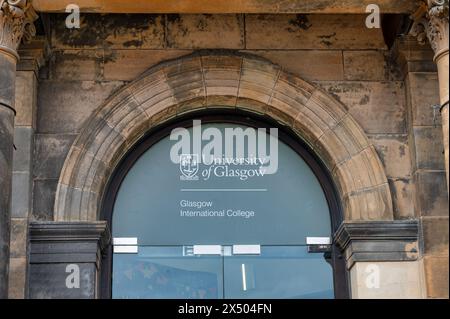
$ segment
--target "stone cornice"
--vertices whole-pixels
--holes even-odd
[[[108,226],[106,221],[97,221],[95,222],[36,222],[30,223],[29,229],[31,242],[68,242],[91,241],[98,242],[102,250],[110,243],[111,237]]]
[[[38,16],[31,4],[32,0],[0,0],[0,50],[14,56],[18,59],[17,50],[22,40],[26,42],[30,40],[35,35],[36,31],[34,23]]]
[[[426,0],[428,1],[423,3],[412,17],[414,22],[411,30],[411,34],[417,37],[418,42],[422,44],[426,43],[427,38],[434,51],[435,55],[434,59],[436,60],[444,53],[448,52],[449,48],[449,0]]]
[[[417,220],[410,220],[406,221],[373,221],[369,222],[361,221],[344,221],[334,235],[334,242],[342,251],[349,269],[357,262],[392,261],[409,261],[416,260],[419,254],[418,239],[419,228]]]

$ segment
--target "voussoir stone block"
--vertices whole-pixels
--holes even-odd
[[[388,179],[392,196],[394,211],[394,217],[399,220],[404,219],[410,219],[415,217],[415,213],[414,198],[413,199],[414,191],[414,185],[411,178],[407,177],[408,178],[398,178]]]
[[[360,191],[344,197],[343,201],[346,214],[350,214],[346,218],[354,220],[392,220],[392,202],[388,184],[386,184]]]
[[[208,56],[201,58],[205,84],[207,96],[208,96],[208,105],[214,105],[210,101],[210,97],[215,96],[233,96],[235,100],[238,92],[241,68],[242,64],[242,57],[230,57],[222,60],[220,56]]]
[[[315,87],[290,73],[282,72],[279,76],[275,87],[273,96],[281,100],[285,100],[286,102],[291,103],[295,102],[301,105],[305,105],[311,97],[314,91],[315,91]]]
[[[140,81],[134,82],[127,88],[133,95],[137,102],[141,104],[147,104],[152,105],[156,101],[160,100],[172,94],[170,87],[166,80],[166,75],[162,67],[155,70],[151,77],[143,75]],[[151,94],[148,93],[151,92]]]
[[[239,97],[243,96],[254,99],[263,103],[269,103],[272,93],[281,71],[280,67],[269,64],[263,60],[259,60],[244,58],[242,66],[239,90]]]
[[[348,152],[351,156],[356,155],[369,146],[369,143],[364,133],[359,126],[354,120],[351,116],[346,115],[333,129],[336,135],[341,137],[341,140]]]
[[[323,135],[317,140],[313,146],[313,148],[317,154],[326,164],[329,170],[332,171],[335,166],[349,159],[351,155],[337,134],[333,131],[329,129],[330,130],[325,131]]]
[[[333,129],[347,113],[347,111],[343,105],[328,96],[317,90],[315,90],[310,98],[306,104],[306,106],[319,116],[328,126],[329,129]]]
[[[324,133],[323,124],[324,123],[320,124],[316,121],[321,121],[314,112],[305,107],[303,107],[294,122],[293,126],[293,130],[312,148],[316,144],[318,140]],[[328,167],[331,171],[329,165]]]
[[[268,105],[264,103],[248,98],[238,97],[236,101],[236,107],[244,110],[263,115],[267,113]]]

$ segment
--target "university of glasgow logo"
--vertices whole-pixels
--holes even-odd
[[[198,173],[199,167],[198,155],[196,154],[184,154],[180,155],[180,170],[182,174],[180,177],[181,180],[187,180],[191,181],[194,180],[198,180],[199,178],[196,174]]]

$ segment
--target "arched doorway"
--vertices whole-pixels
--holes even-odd
[[[374,148],[362,129],[345,106],[325,93],[319,88],[259,57],[244,55],[200,52],[176,60],[164,62],[152,68],[131,83],[123,87],[100,106],[86,122],[70,149],[60,175],[55,198],[54,215],[55,222],[93,222],[105,219],[105,213],[112,214],[112,206],[108,210],[102,209],[103,203],[112,201],[105,200],[113,175],[124,159],[143,143],[143,137],[149,134],[156,134],[175,121],[180,121],[194,112],[211,112],[215,109],[227,109],[237,113],[244,112],[263,117],[263,121],[272,121],[289,132],[297,143],[302,140],[319,160],[326,167],[318,171],[328,172],[335,185],[344,221],[381,221],[393,219],[392,199],[383,166]],[[101,267],[103,271],[104,297],[111,296],[110,263],[105,262]],[[343,276],[335,276],[335,292],[347,291],[347,280],[336,280]],[[333,232],[339,220],[331,220]],[[346,296],[346,293],[336,293],[336,297]],[[341,263],[334,263],[334,272],[338,267]]]
[[[103,296],[117,298],[341,298],[348,296],[345,264],[330,239],[342,220],[342,213],[333,183],[324,166],[304,142],[298,139],[293,132],[270,119],[246,112],[216,108],[215,110],[195,112],[152,129],[124,158],[115,172],[108,186],[102,209],[102,219],[109,220],[115,243],[103,264]],[[195,137],[193,131],[198,129],[204,139],[202,146],[208,145],[220,133],[221,141],[226,145],[228,132],[247,132],[242,159],[259,158],[249,156],[250,132],[260,139],[257,129],[265,129],[264,143],[258,144],[257,155],[264,144],[272,151],[272,139],[277,138],[277,172],[258,175],[261,162],[225,162],[231,158],[223,153],[222,161],[208,161],[205,155],[212,154],[203,147],[200,163],[194,163],[193,174],[183,172],[183,164],[170,161],[171,150],[177,142],[173,136],[174,129],[185,128],[193,145]],[[236,151],[238,138],[234,135],[233,158],[238,160]],[[271,128],[277,130],[276,138],[269,133]]]

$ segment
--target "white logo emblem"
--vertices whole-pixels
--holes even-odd
[[[197,175],[199,168],[199,159],[197,154],[181,154],[180,157],[180,170],[182,174],[180,177],[181,180],[187,180],[191,181],[194,180],[198,180],[199,178]]]

